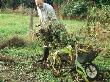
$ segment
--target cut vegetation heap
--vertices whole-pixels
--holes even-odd
[[[21,47],[25,46],[26,42],[21,38],[17,37],[13,37],[10,39],[5,41],[1,41],[0,44],[0,49],[4,49],[6,47]]]

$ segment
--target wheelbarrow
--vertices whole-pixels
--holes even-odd
[[[81,49],[74,50],[77,51],[73,54],[77,54],[73,56],[71,60],[71,56],[70,58],[69,55],[71,53],[60,53],[56,55],[56,59],[54,56],[54,62],[57,62],[55,61],[59,62],[60,59],[60,63],[58,68],[58,63],[56,68],[55,65],[56,67],[56,63],[54,63],[54,71],[58,72],[56,73],[53,72],[54,75],[61,75],[59,74],[61,70],[61,69],[65,69],[66,67],[66,69],[70,69],[69,72],[75,71],[76,73],[77,68],[79,68],[76,63],[77,62],[82,66],[85,73],[88,79],[93,80],[98,77],[99,71],[98,72],[98,67],[94,64],[92,63],[93,61],[98,55],[101,51],[101,49],[90,49],[89,51],[85,51]],[[68,63],[67,65],[68,61],[73,62],[69,64]],[[64,67],[65,65],[65,68]]]

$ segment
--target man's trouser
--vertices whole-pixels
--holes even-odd
[[[43,53],[44,57],[43,57],[42,61],[46,61],[48,57],[49,53],[49,48],[50,50],[49,43],[51,43],[53,41],[52,32],[52,30],[50,26],[45,33],[45,29],[43,29],[42,28],[41,33],[44,38],[43,37],[44,44],[44,48]]]
[[[43,52],[44,50],[43,54],[44,56],[42,60],[43,61],[45,61],[46,63],[49,53],[49,47],[48,46],[44,47],[44,48]]]
[[[49,53],[49,48],[50,50],[49,44],[51,44],[53,49],[57,49],[55,48],[57,47],[62,44],[62,43],[68,41],[66,40],[67,36],[66,37],[67,34],[65,29],[57,28],[54,27],[54,29],[52,26],[48,26],[50,27],[45,31],[45,29],[43,29],[42,28],[41,33],[44,43],[44,47],[45,45],[44,50],[44,54],[43,52],[44,58],[43,56],[43,61],[46,61],[48,57]],[[61,34],[64,34],[62,36],[65,38],[61,39],[61,36],[60,38]]]

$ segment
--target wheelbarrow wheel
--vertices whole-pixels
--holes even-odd
[[[94,64],[89,64],[87,65],[86,65],[85,69],[88,79],[93,80],[97,78],[99,71],[98,73],[98,69],[97,66]]]

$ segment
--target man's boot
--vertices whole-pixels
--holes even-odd
[[[38,61],[39,62],[46,62],[49,54],[49,47],[48,46],[44,46],[43,55],[44,55],[43,59]]]
[[[50,47],[46,46],[44,48],[44,56],[42,60],[46,62],[49,54],[49,48]]]

